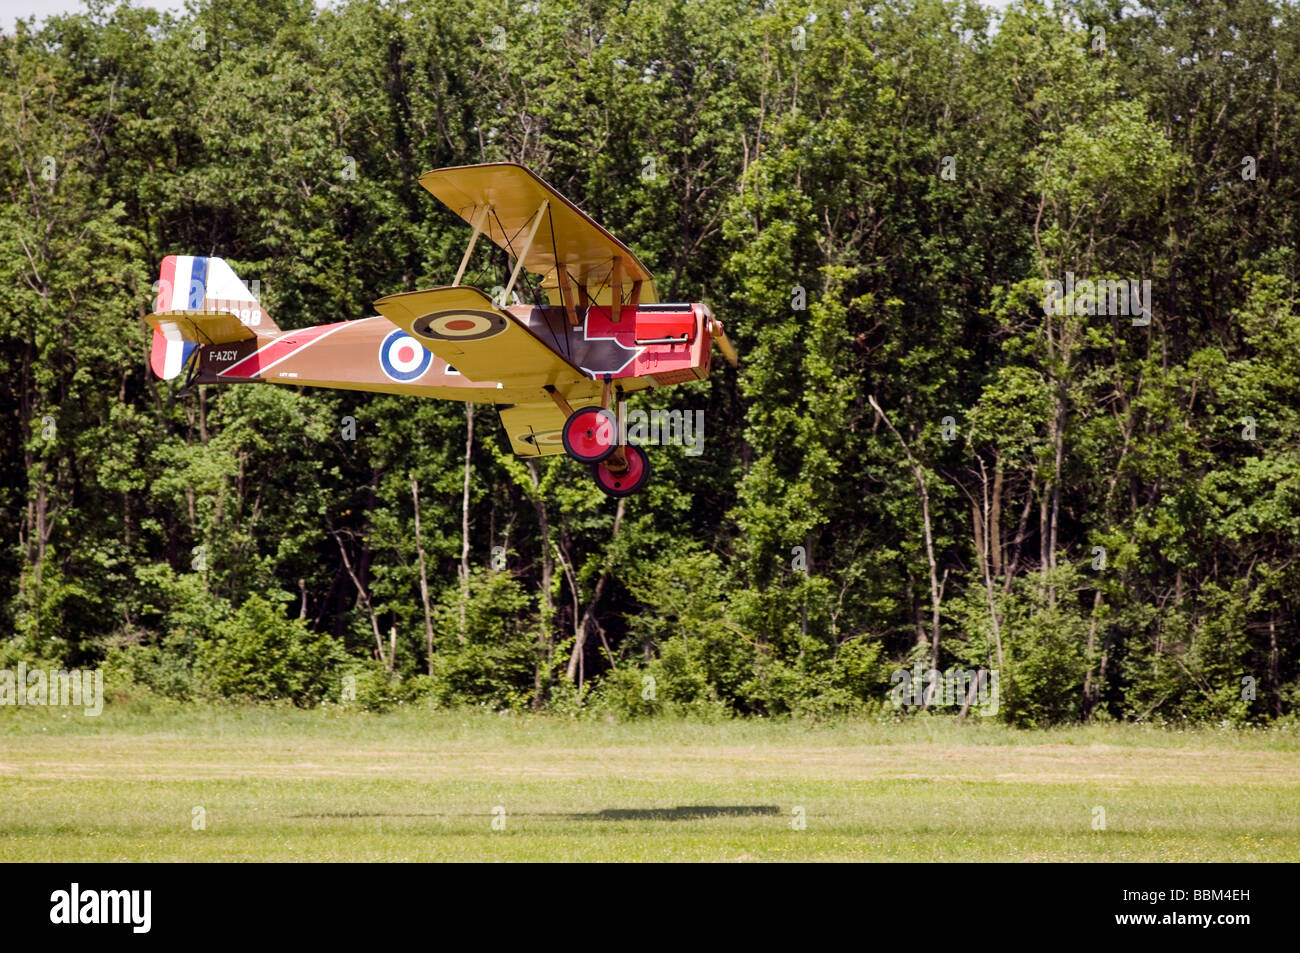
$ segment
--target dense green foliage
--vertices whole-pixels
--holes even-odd
[[[308,0],[202,0],[184,17],[104,4],[0,38],[0,415],[0,626],[0,657],[97,664],[163,693],[381,704],[425,695],[442,704],[819,715],[887,703],[896,669],[996,669],[1002,718],[1018,726],[1097,718],[1253,721],[1288,714],[1300,693],[1300,319],[1295,252],[1300,203],[1300,14],[1281,1],[1015,4],[998,18],[974,2],[824,3],[636,0],[347,2],[318,12]],[[376,296],[446,283],[468,230],[415,182],[429,168],[497,159],[526,163],[629,243],[657,275],[664,300],[708,300],[742,350],[742,367],[635,402],[705,410],[704,456],[659,447],[649,490],[616,507],[568,460],[515,461],[490,407],[475,409],[469,458],[468,557],[461,563],[466,408],[419,399],[265,386],[178,392],[148,372],[150,284],[165,253],[222,255],[252,281],[283,328],[369,315]],[[1051,313],[1044,296],[1065,277],[1150,281],[1150,324],[1116,313]],[[467,279],[491,288],[505,263],[482,252]]]

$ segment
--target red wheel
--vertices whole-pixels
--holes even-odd
[[[616,418],[612,412],[604,408],[591,406],[576,410],[565,422],[562,433],[562,441],[567,454],[582,463],[594,464],[604,460],[612,454],[616,446],[618,430]]]
[[[641,490],[648,481],[651,470],[648,454],[639,446],[628,445],[624,448],[627,467],[621,472],[612,472],[607,461],[593,465],[593,475],[598,486],[608,495],[616,498],[628,496]]]

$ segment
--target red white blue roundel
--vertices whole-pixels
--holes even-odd
[[[395,329],[386,336],[380,347],[379,357],[381,366],[386,376],[395,382],[406,383],[414,381],[423,375],[431,365],[433,355],[401,328]]]

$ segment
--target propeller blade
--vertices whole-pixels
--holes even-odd
[[[731,366],[738,367],[739,357],[737,350],[727,336],[721,323],[716,318],[711,321],[711,332],[713,342],[718,348]]]

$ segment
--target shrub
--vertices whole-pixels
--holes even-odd
[[[388,671],[375,659],[350,659],[339,671],[339,703],[345,707],[374,712],[385,711],[395,706],[416,703],[433,694],[435,686],[434,680],[424,675],[404,677]]]
[[[659,655],[644,666],[619,668],[604,675],[591,690],[589,705],[593,711],[604,711],[631,718],[668,714],[714,718],[730,716],[730,710],[710,686],[705,667],[699,658],[692,655],[685,639],[670,639],[661,646]]]
[[[145,644],[118,644],[108,649],[103,663],[104,675],[107,684],[117,687],[142,686],[157,694],[181,700],[189,700],[195,693],[195,684],[189,649],[178,635],[166,638],[161,645]]]
[[[327,636],[314,632],[301,620],[285,618],[277,606],[258,596],[251,596],[232,618],[218,625],[215,637],[200,640],[197,645],[195,670],[197,683],[206,691],[217,696],[267,701],[287,699],[300,706],[307,706],[328,697],[336,697],[340,686],[338,668],[344,657],[341,649]]]

